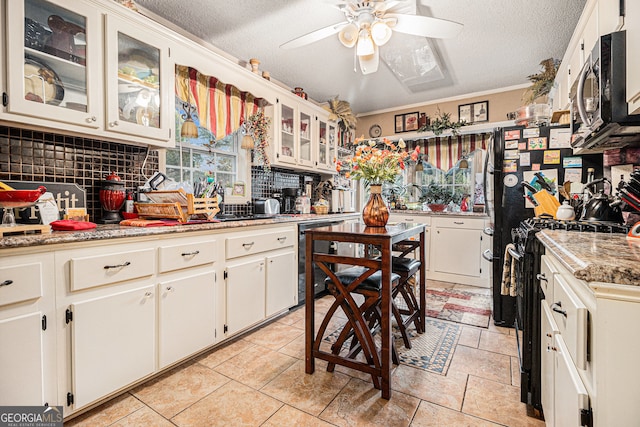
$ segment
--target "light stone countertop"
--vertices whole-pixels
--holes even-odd
[[[418,216],[437,216],[460,217],[488,217],[485,212],[436,212],[430,211],[412,210],[408,209],[404,210],[394,209],[389,211],[393,214],[420,215]]]
[[[360,218],[360,213],[346,213],[344,214],[316,215],[317,214],[283,215],[270,219],[258,219],[242,221],[233,221],[152,227],[138,227],[114,225],[104,225],[98,224],[97,228],[89,230],[71,231],[54,231],[49,234],[21,234],[11,235],[0,238],[0,250],[5,249],[36,246],[71,243],[121,238],[147,236],[195,231],[218,230],[224,229],[235,230],[245,227],[263,225],[278,225],[305,222],[333,220],[339,219]]]
[[[640,244],[639,239],[627,239],[626,234],[599,233],[544,229],[537,233],[536,237],[542,242],[546,249],[559,259],[564,266],[577,278],[589,282],[599,282],[640,286]]]

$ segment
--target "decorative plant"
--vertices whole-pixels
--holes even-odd
[[[419,146],[409,154],[405,149],[406,145],[402,139],[399,140],[397,145],[384,137],[381,143],[376,140],[365,140],[362,136],[355,141],[356,146],[354,155],[342,161],[338,160],[336,163],[336,169],[339,173],[343,167],[350,169],[344,174],[348,178],[352,178],[358,180],[363,178],[367,184],[381,184],[385,182],[394,182],[396,178],[405,168],[405,161],[410,158],[414,161],[418,158],[419,152]]]
[[[528,79],[533,83],[531,87],[526,90],[524,96],[523,101],[527,104],[533,103],[536,99],[549,93],[553,85],[557,70],[560,64],[560,60],[549,58],[542,61],[540,64],[543,68],[542,72],[537,74],[529,75]]]
[[[458,128],[468,125],[465,121],[461,121],[451,122],[451,113],[445,113],[441,112],[439,108],[437,108],[435,117],[433,118],[423,126],[418,129],[418,132],[432,131],[436,135],[442,134],[445,130],[450,129],[452,134],[455,136],[458,135]]]
[[[266,149],[269,144],[269,130],[271,122],[271,118],[264,116],[264,109],[259,109],[256,113],[248,117],[245,123],[247,134],[253,137],[256,144],[255,149],[256,157],[259,164],[262,164],[265,169],[270,169],[270,161],[266,152]]]
[[[349,102],[340,100],[336,97],[328,101],[328,108],[326,108],[330,113],[329,120],[336,121],[342,130],[342,131],[347,132],[351,129],[355,129],[356,125],[357,119],[353,113]]]

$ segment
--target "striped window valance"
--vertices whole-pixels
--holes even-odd
[[[201,127],[208,129],[217,140],[235,132],[239,129],[247,117],[257,112],[262,100],[261,98],[257,98],[248,92],[244,92],[232,85],[223,83],[215,77],[206,75],[193,68],[176,64],[176,96],[183,101],[195,105]]]
[[[482,134],[470,134],[453,136],[439,137],[414,141],[409,146],[414,149],[416,145],[420,145],[420,151],[429,155],[427,161],[437,168],[446,171],[453,167],[463,154],[468,154],[477,149],[486,149],[491,133],[484,133]]]

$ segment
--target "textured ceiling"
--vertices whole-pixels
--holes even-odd
[[[322,27],[344,21],[344,14],[332,5],[332,0],[192,0],[185,2],[170,0],[136,0],[137,4],[243,61],[253,58],[261,59],[260,69],[269,71],[273,78],[291,87],[302,86],[312,99],[322,102],[336,96],[350,102],[356,114],[386,109],[529,83],[527,76],[540,71],[539,61],[549,57],[562,58],[586,0],[406,0],[418,2],[417,14],[456,21],[465,25],[462,33],[454,39],[431,39],[444,71],[445,78],[427,85],[427,90],[414,93],[401,84],[382,60],[376,73],[364,76],[353,71],[354,62],[353,49],[344,48],[335,35],[301,48],[286,50],[278,48],[284,42]],[[396,33],[392,36],[414,37]]]

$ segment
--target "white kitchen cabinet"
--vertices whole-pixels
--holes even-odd
[[[108,131],[134,135],[140,135],[159,140],[168,140],[171,136],[169,121],[174,119],[172,111],[170,116],[170,96],[173,92],[173,66],[169,64],[168,43],[160,34],[139,26],[132,26],[130,22],[111,15],[106,15],[105,66],[107,86],[107,114],[105,126]]]
[[[182,275],[180,278],[159,282],[157,293],[159,299],[158,328],[159,343],[158,341],[159,369],[164,368],[215,343],[215,270],[196,274]]]
[[[421,223],[426,225],[425,230],[425,236],[426,240],[425,245],[426,256],[425,263],[425,268],[427,272],[427,277],[429,277],[430,263],[430,255],[431,233],[431,216],[426,215],[416,214],[412,215],[411,212],[403,213],[393,212],[390,214],[389,221],[391,223],[399,223],[403,222],[416,223]]]
[[[299,153],[298,158],[298,162],[300,166],[311,168],[315,167],[315,146],[318,140],[314,138],[316,131],[317,122],[313,113],[302,106],[300,106],[298,123],[299,127],[298,140]]]
[[[0,116],[3,120],[88,135],[92,138],[102,138],[169,148],[175,144],[172,135],[175,124],[173,118],[173,65],[169,63],[169,51],[172,44],[153,23],[145,21],[140,15],[114,3],[101,0],[0,0],[6,11],[5,47],[0,51],[6,60],[6,103],[0,110]]]
[[[70,2],[62,0],[37,1],[33,0],[13,0],[7,2],[6,53],[7,59],[8,100],[7,111],[11,113],[54,120],[94,129],[100,127],[104,116],[102,100],[102,61],[101,14],[95,6],[82,1]],[[76,34],[70,35],[71,29]]]
[[[73,384],[73,402],[76,408],[81,408],[154,372],[156,348],[155,344],[156,292],[154,286],[149,285],[101,297],[78,301],[69,306],[69,315],[71,326],[71,365]]]
[[[630,114],[640,114],[640,77],[640,58],[638,54],[640,51],[640,2],[636,1],[625,1],[626,13],[624,30],[626,30],[626,49],[627,53],[626,58],[627,64],[626,85],[628,108]]]
[[[484,287],[489,287],[489,275],[490,265],[482,256],[482,252],[491,248],[491,238],[483,233],[485,218],[434,216],[432,220],[430,250],[430,265],[428,278],[433,279]]]
[[[555,427],[555,394],[554,390],[555,366],[556,353],[555,342],[555,336],[558,332],[549,307],[546,301],[541,301],[541,362],[540,366],[541,372],[541,403],[544,410],[545,421],[547,427]]]
[[[16,405],[21,406],[57,405],[56,386],[55,316],[52,278],[53,262],[53,255],[49,254],[35,255],[3,256],[0,260],[0,340],[3,348],[0,353],[0,406]]]
[[[292,292],[292,284],[296,279],[296,269],[291,267],[296,266],[296,256],[292,249],[280,254],[266,257],[266,292],[265,296],[266,300],[266,317],[269,317],[295,305],[295,292]]]
[[[317,145],[316,166],[319,172],[326,171],[330,173],[336,173],[335,163],[337,147],[337,141],[336,126],[335,122],[329,121],[322,116],[315,115],[318,124],[316,128],[317,134]]]
[[[620,14],[620,7],[621,3],[631,3],[631,1],[617,0],[598,0],[598,29],[601,36],[618,30],[623,21]],[[625,10],[629,7],[625,5]]]
[[[297,231],[295,225],[265,230],[243,231],[230,234],[226,238],[226,255],[227,261],[225,273],[226,287],[226,321],[224,329],[227,337],[258,323],[297,304],[297,258]]]
[[[278,99],[275,109],[275,126],[277,138],[273,147],[275,151],[272,157],[272,163],[277,164],[282,164],[294,166],[297,164],[298,153],[297,136],[299,127],[295,104],[285,99]]]
[[[581,421],[581,411],[589,409],[589,400],[588,393],[573,363],[570,355],[561,334],[554,335],[555,350],[554,385],[554,425],[561,426],[579,426],[583,425]]]

